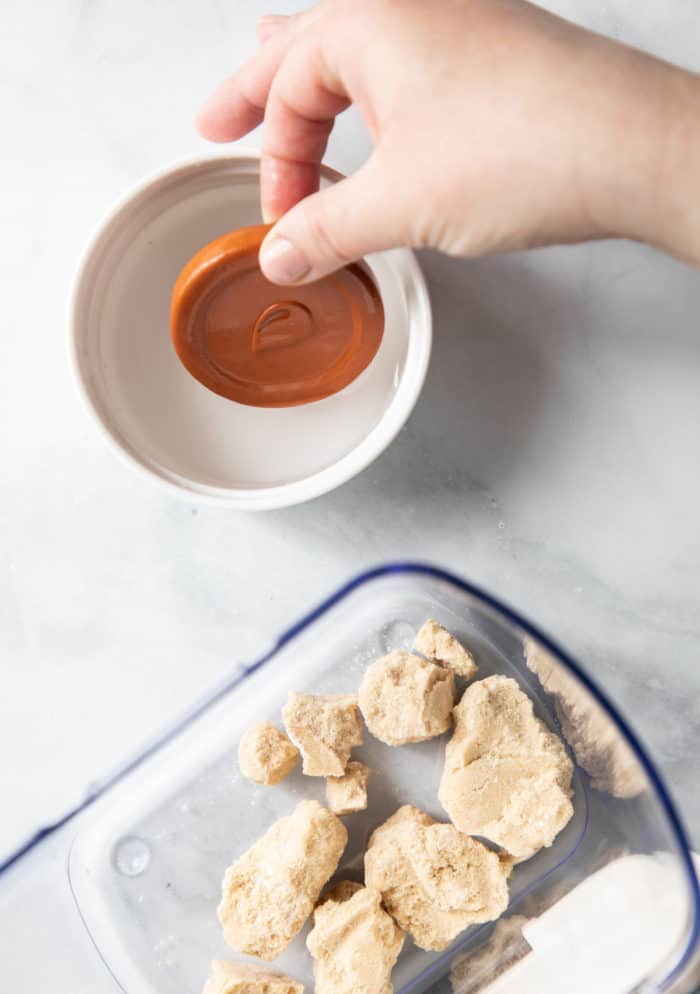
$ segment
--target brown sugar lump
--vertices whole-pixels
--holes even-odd
[[[290,692],[282,713],[288,735],[301,752],[303,774],[314,776],[341,776],[344,772],[353,747],[362,744],[362,725],[356,697],[352,695],[316,695]]]
[[[314,912],[313,927],[307,939],[307,946],[312,955],[315,981],[315,994],[392,994],[391,972],[404,942],[404,934],[391,917],[383,908],[379,892],[348,881],[344,881],[331,891]]]
[[[435,822],[426,812],[408,804],[400,808],[372,834],[365,857],[365,879],[367,887],[380,891],[384,906],[401,928],[410,933],[419,947],[428,950],[441,950],[447,947],[459,933],[471,925],[496,920],[508,905],[507,868],[498,855],[476,840],[462,834],[452,824]]]
[[[473,679],[478,670],[477,664],[471,651],[464,646],[448,631],[433,619],[428,619],[419,630],[414,641],[414,651],[451,670],[457,675],[469,680]]]
[[[299,759],[299,752],[286,735],[268,721],[262,721],[248,729],[241,739],[238,751],[239,767],[244,776],[253,782],[264,785],[278,785],[292,770]]]
[[[276,821],[260,839],[227,869],[224,876],[218,914],[227,943],[238,952],[256,956],[266,962],[279,956],[300,930],[311,913],[323,887],[334,872],[347,842],[347,831],[337,816],[314,800],[300,802],[292,813]]]
[[[212,972],[204,987],[202,994],[303,994],[304,988],[303,984],[287,976],[273,973],[264,967],[247,963],[215,959],[212,963]]]
[[[562,742],[534,715],[533,704],[512,679],[499,675],[471,684],[454,710],[455,730],[446,748],[445,763],[439,790],[439,799],[456,827],[465,834],[482,836],[501,846],[520,861],[530,857],[543,847],[548,847],[572,816],[571,787],[573,768]]]
[[[368,804],[367,789],[368,782],[372,772],[370,768],[361,762],[350,760],[347,765],[344,774],[339,777],[329,777],[326,781],[326,798],[330,809],[337,815],[346,815],[366,809]]]
[[[451,671],[413,654],[397,650],[374,662],[366,669],[359,691],[359,705],[368,728],[375,737],[391,746],[425,741],[443,733],[451,726],[454,701],[454,676]]]

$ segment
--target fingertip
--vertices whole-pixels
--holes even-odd
[[[202,105],[195,119],[195,127],[199,134],[207,140],[218,143],[228,142],[239,139],[261,123],[263,111],[242,96],[239,76],[234,76],[220,84]]]
[[[276,223],[280,216],[274,209],[265,203],[261,203],[261,211],[264,224],[272,224]]]
[[[222,112],[226,103],[221,99],[222,84],[215,89],[206,99],[195,116],[195,128],[201,137],[213,142],[219,142],[229,140],[222,125]]]
[[[224,135],[216,116],[212,114],[208,104],[205,104],[198,112],[195,118],[194,126],[196,131],[201,137],[209,141],[217,143],[224,142],[231,139]]]
[[[281,285],[293,285],[310,280],[313,276],[310,263],[302,251],[288,238],[280,234],[273,228],[264,239],[259,252],[259,264],[264,276],[271,282]]]

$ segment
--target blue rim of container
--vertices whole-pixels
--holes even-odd
[[[377,566],[358,574],[284,631],[269,650],[257,660],[243,667],[168,726],[144,748],[102,781],[93,786],[83,799],[54,821],[40,828],[0,863],[0,878],[46,840],[83,812],[174,739],[205,712],[273,658],[281,649],[358,588],[380,577],[395,574],[421,575],[448,583],[474,598],[538,641],[572,672],[620,729],[657,794],[669,824],[686,877],[691,903],[687,941],[676,962],[657,984],[655,990],[661,994],[679,978],[690,962],[700,939],[700,887],[691,856],[687,834],[666,786],[642,744],[623,716],[577,662],[538,627],[488,592],[440,567],[421,562],[397,561]]]

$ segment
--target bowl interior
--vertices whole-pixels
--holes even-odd
[[[157,476],[195,493],[212,495],[283,487],[318,477],[358,450],[388,414],[388,421],[406,418],[422,381],[404,382],[410,347],[411,278],[418,271],[413,262],[409,274],[396,262],[410,253],[383,253],[366,260],[382,296],[386,318],[385,334],[377,356],[359,378],[338,394],[313,404],[278,410],[247,407],[214,395],[189,375],[176,357],[169,335],[170,289],[184,264],[204,244],[232,229],[260,222],[257,159],[212,159],[171,172],[148,184],[122,205],[106,224],[90,250],[79,281],[74,302],[74,344],[78,373],[94,411],[120,449]],[[344,476],[361,469],[391,438],[390,429],[384,442],[375,437],[364,458],[356,459]]]

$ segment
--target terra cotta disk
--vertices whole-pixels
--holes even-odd
[[[175,350],[186,369],[208,389],[235,402],[259,407],[285,407],[313,402],[338,392],[352,382],[372,362],[381,342],[384,326],[383,302],[364,266],[353,264],[310,285],[283,288],[267,281],[258,265],[258,251],[269,226],[259,225],[232,232],[208,244],[193,257],[180,273],[173,290],[171,308],[171,332]]]

